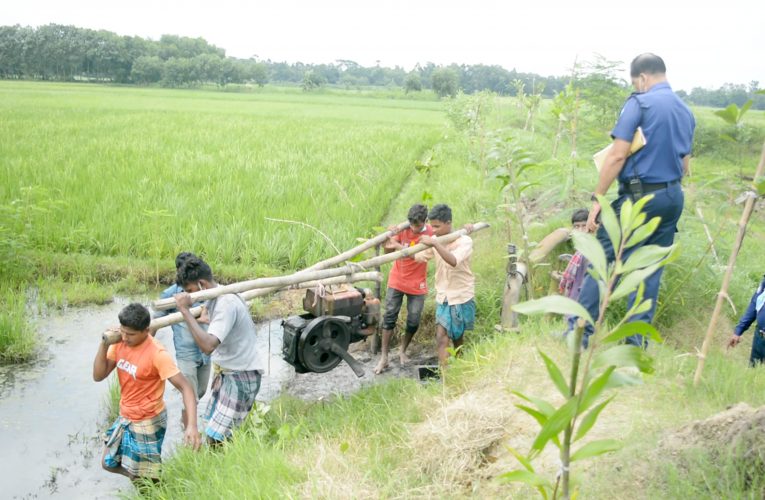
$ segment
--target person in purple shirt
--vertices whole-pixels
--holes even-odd
[[[649,53],[638,55],[631,63],[630,74],[635,91],[626,101],[612,133],[613,146],[605,158],[593,196],[593,203],[587,223],[588,230],[595,231],[600,207],[594,195],[605,195],[614,181],[619,183],[618,197],[611,204],[618,218],[623,203],[629,199],[635,201],[650,193],[654,197],[644,206],[647,221],[657,216],[662,219],[655,231],[641,243],[626,250],[621,260],[627,260],[634,251],[646,245],[672,246],[684,203],[684,196],[680,183],[681,179],[688,171],[695,124],[695,120],[690,110],[672,90],[667,80],[665,63],[659,56]],[[628,321],[653,321],[663,267],[645,280],[644,298],[653,300],[649,310],[631,317]],[[597,282],[588,274],[583,283],[578,300],[594,318],[598,317],[600,296]],[[597,237],[605,252],[609,263],[614,261],[615,253],[605,229],[602,225],[597,231]],[[639,126],[642,130],[647,142],[640,150],[630,156],[630,145]],[[636,334],[625,339],[627,343],[643,347],[647,346],[642,335]],[[587,325],[583,342],[586,348],[593,329],[592,325]],[[635,292],[628,299],[628,309],[633,305],[635,298]]]
[[[765,303],[765,276],[759,285],[751,299],[748,308],[742,316],[727,344],[729,348],[735,347],[739,343],[744,332],[756,321],[756,329],[754,335],[750,357],[750,366],[754,367],[765,360],[765,308],[762,307]]]

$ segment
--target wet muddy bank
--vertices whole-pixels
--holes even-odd
[[[101,434],[108,425],[106,409],[108,382],[95,383],[92,379],[92,364],[101,334],[106,328],[117,323],[117,314],[130,300],[118,297],[111,304],[50,312],[36,321],[43,351],[33,363],[0,367],[0,438],[3,442],[0,464],[3,475],[3,498],[114,498],[133,489],[127,479],[104,471],[100,468]],[[431,352],[413,344],[412,362],[401,367],[394,349],[389,369],[381,375],[372,374],[378,357],[369,354],[368,343],[362,342],[351,345],[351,353],[363,364],[366,374],[359,379],[344,361],[328,374],[295,374],[294,369],[282,359],[282,340],[281,317],[258,324],[258,348],[270,353],[257,400],[267,402],[283,394],[314,401],[352,393],[364,386],[392,377],[417,377],[417,365],[432,361]],[[183,404],[180,396],[168,383],[165,395],[168,410],[169,424],[162,457],[168,458],[181,440],[180,412]],[[157,338],[174,355],[171,328],[164,328],[157,332]],[[199,401],[199,414],[205,409],[208,399],[207,395]]]

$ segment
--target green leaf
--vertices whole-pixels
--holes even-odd
[[[535,163],[526,163],[528,164],[524,164],[517,169],[516,174],[518,176],[520,176],[527,169],[535,167],[539,165]]]
[[[547,369],[550,378],[564,397],[570,397],[570,389],[567,384],[563,375],[558,367],[553,360],[548,357],[545,353],[540,350],[539,353],[543,359]]]
[[[340,444],[340,450],[342,453],[346,453],[349,450],[350,446],[348,442],[344,442]]]
[[[755,189],[758,195],[762,196],[765,195],[765,176],[761,176],[756,178],[755,178],[753,182],[753,186]]]
[[[672,247],[664,247],[656,245],[646,245],[635,250],[628,258],[621,268],[621,273],[626,274],[632,271],[650,266],[658,263],[672,251]]]
[[[586,434],[595,424],[599,415],[606,406],[613,400],[614,396],[612,396],[594,407],[583,417],[578,426],[576,434],[573,441],[577,441],[586,435]]]
[[[532,445],[532,449],[541,451],[550,439],[557,436],[572,420],[576,413],[578,398],[573,397],[553,413],[540,431]]]
[[[638,303],[636,300],[632,308],[629,310],[626,316],[631,317],[636,315],[641,314],[650,310],[652,305],[652,299],[647,299]]]
[[[739,111],[738,118],[739,123],[743,118],[743,117],[746,113],[752,106],[753,102],[750,98],[749,100],[743,104]]]
[[[578,231],[572,231],[571,236],[574,243],[574,247],[592,264],[594,270],[600,279],[605,280],[606,278],[607,262],[605,254],[602,246],[595,236],[591,234]]]
[[[605,389],[612,389],[621,387],[625,386],[629,386],[638,385],[642,383],[642,379],[638,376],[625,373],[618,370],[615,370],[611,375],[606,385]]]
[[[536,487],[551,487],[551,486],[548,480],[537,474],[526,470],[515,470],[500,475],[498,478],[503,481],[508,482],[520,482]]]
[[[625,245],[625,249],[633,246],[643,241],[654,233],[661,221],[661,218],[657,216],[648,221],[647,223],[637,228],[630,236]]]
[[[608,343],[617,342],[632,335],[639,334],[647,337],[651,340],[657,342],[662,342],[663,340],[656,328],[650,324],[642,321],[637,321],[633,322],[625,323],[600,341],[603,343]]]
[[[622,442],[612,439],[606,439],[589,442],[583,446],[573,454],[571,455],[570,460],[572,462],[583,459],[589,458],[620,449],[622,446]]]
[[[614,211],[607,199],[603,196],[598,195],[597,198],[601,209],[600,213],[601,217],[601,221],[608,235],[614,249],[618,249],[621,242],[621,231]]]
[[[552,295],[539,299],[523,302],[512,306],[512,310],[521,314],[525,314],[529,315],[533,314],[554,313],[564,315],[571,315],[583,318],[592,324],[595,324],[586,309],[577,302],[569,298],[556,295]]]
[[[537,410],[524,405],[518,404],[514,404],[517,408],[525,412],[531,416],[539,423],[540,427],[546,423],[548,419],[546,415],[541,412]]]
[[[615,366],[610,366],[605,370],[584,389],[580,404],[577,410],[578,415],[588,409],[598,398],[605,388],[612,372],[615,370]]]
[[[638,212],[631,223],[629,230],[630,234],[639,227],[644,224],[647,217],[645,212]],[[642,201],[643,197],[642,199],[638,201]]]
[[[631,227],[635,227],[634,220],[634,216],[643,211],[644,206],[650,201],[654,198],[654,194],[647,194],[642,197],[635,202],[634,203],[632,211],[633,217],[631,220]]]
[[[592,363],[593,368],[605,367],[606,366],[626,367],[630,366],[635,367],[643,373],[653,373],[653,359],[642,349],[633,345],[625,344],[613,347],[594,356]]]
[[[530,187],[537,186],[540,184],[538,183],[526,183],[519,188],[517,194],[519,195],[528,188]]]
[[[506,448],[528,471],[533,473],[534,469],[529,460],[512,447],[507,445]]]
[[[628,295],[632,292],[637,289],[638,285],[645,280],[660,268],[663,263],[659,263],[627,274],[621,278],[616,288],[611,295],[611,300],[618,300],[618,299]]]
[[[511,391],[511,393],[535,405],[543,415],[544,414],[547,418],[555,412],[555,408],[549,403],[539,398],[534,397],[525,395],[517,391]]]
[[[625,238],[625,231],[630,227],[630,223],[632,219],[632,211],[633,203],[629,198],[624,201],[620,208],[619,215],[620,226],[622,231],[622,237]],[[618,252],[618,248],[615,247],[613,251]]]
[[[738,119],[739,113],[738,107],[734,104],[730,104],[728,107],[723,110],[718,110],[713,113],[728,123],[732,125],[736,124]]]

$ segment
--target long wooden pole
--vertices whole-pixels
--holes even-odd
[[[537,263],[546,257],[551,251],[570,237],[571,230],[567,228],[559,228],[550,233],[542,239],[534,250],[529,253],[528,258],[529,263]]]
[[[346,274],[352,274],[358,271],[368,269],[397,260],[402,257],[407,257],[423,251],[431,247],[421,243],[411,247],[356,263],[349,263],[344,266],[331,269],[303,271],[286,276],[270,278],[261,278],[203,290],[191,294],[192,301],[197,302],[209,300],[224,294],[235,293],[240,293],[258,288],[282,287],[308,280],[318,280]],[[436,238],[440,243],[450,243],[468,232],[464,228],[446,235]],[[154,301],[152,307],[156,310],[163,310],[175,308],[175,302],[173,298]],[[473,232],[490,227],[487,223],[480,222],[473,225]]]
[[[704,339],[698,361],[693,383],[697,386],[700,381],[706,359],[720,312],[727,293],[730,281],[737,257],[741,247],[746,232],[746,228],[757,197],[753,192],[746,200],[744,209],[738,224],[738,231],[735,243],[727,265],[720,291],[718,293],[714,310],[707,330]],[[755,180],[761,177],[765,171],[765,143],[764,143],[761,157],[755,175]]]
[[[288,287],[294,289],[312,288],[321,284],[325,286],[346,283],[352,283],[366,281],[374,281],[378,283],[382,281],[382,273],[376,272],[364,272],[330,278],[323,280],[316,280],[303,282]],[[182,315],[179,311],[153,320],[150,325],[150,328],[155,331],[161,328],[185,321]],[[245,292],[239,295],[247,302],[253,300],[262,289]],[[203,308],[199,306],[190,309],[190,312],[196,317],[200,317]]]

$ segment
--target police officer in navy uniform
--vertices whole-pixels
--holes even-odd
[[[645,205],[646,221],[658,215],[662,221],[655,231],[640,244],[625,251],[623,260],[643,245],[672,246],[684,203],[684,197],[680,182],[683,175],[688,173],[695,120],[690,110],[672,90],[666,79],[666,68],[663,60],[655,54],[647,53],[638,56],[632,61],[630,69],[632,84],[636,92],[628,98],[612,132],[613,144],[604,161],[594,194],[604,195],[615,180],[619,183],[618,198],[611,204],[618,216],[621,205],[628,199],[635,201],[650,193],[654,197]],[[651,322],[655,311],[663,267],[645,280],[645,299],[653,299],[650,310],[632,317],[630,321]],[[599,311],[599,294],[597,282],[587,274],[578,300],[590,313],[596,319]],[[604,227],[597,228],[597,236],[610,263],[615,259],[614,250]],[[642,130],[647,143],[634,154],[629,155],[632,140],[639,126]],[[593,194],[593,204],[588,221],[588,230],[595,231],[600,207]],[[643,336],[637,334],[625,339],[629,344],[645,346]],[[588,325],[585,332],[584,345],[592,331],[592,325]],[[632,306],[635,296],[634,292],[629,298],[628,308]]]
[[[765,303],[765,275],[752,297],[747,309],[740,319],[734,330],[734,333],[728,341],[728,347],[735,347],[740,341],[743,334],[752,324],[756,320],[756,329],[754,335],[750,357],[750,366],[754,366],[765,361],[765,309],[763,306]]]

